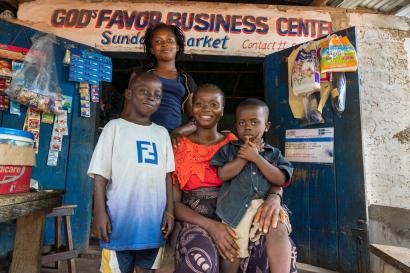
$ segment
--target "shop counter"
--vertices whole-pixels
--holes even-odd
[[[4,195],[0,195],[0,222],[8,221],[17,218],[16,233],[14,241],[13,256],[12,262],[10,268],[9,273],[40,273],[41,252],[43,241],[43,231],[46,214],[50,212],[53,208],[61,205],[64,191],[60,190],[42,190],[42,191],[17,194]]]

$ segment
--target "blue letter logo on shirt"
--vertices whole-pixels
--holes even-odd
[[[138,141],[136,142],[137,148],[137,153],[138,163],[145,163],[158,165],[158,156],[157,152],[156,145],[154,142],[142,141]]]

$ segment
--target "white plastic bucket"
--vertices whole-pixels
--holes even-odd
[[[33,147],[34,143],[34,136],[32,133],[25,131],[15,129],[0,127],[0,144],[7,144],[14,145],[22,147]]]

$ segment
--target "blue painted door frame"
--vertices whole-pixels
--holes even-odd
[[[88,247],[88,242],[90,230],[92,194],[92,181],[85,175],[93,149],[96,137],[97,107],[93,103],[91,111],[91,118],[80,118],[78,89],[75,83],[68,81],[68,68],[63,66],[62,62],[65,51],[65,45],[71,44],[83,49],[96,50],[89,47],[57,37],[58,44],[54,46],[58,78],[61,88],[65,94],[73,97],[72,113],[68,115],[69,136],[63,138],[62,150],[59,155],[58,166],[54,167],[46,166],[49,145],[53,125],[41,123],[39,152],[37,156],[37,165],[33,170],[33,178],[39,181],[40,187],[44,189],[62,189],[66,191],[63,201],[66,204],[75,204],[79,206],[71,220],[73,234],[74,246],[80,248]],[[31,47],[30,38],[39,31],[0,20],[0,43],[8,44],[14,41],[14,45],[22,47]],[[0,224],[0,257],[12,250],[16,223],[12,222]],[[21,106],[22,116],[11,115],[7,112],[0,110],[0,126],[19,129],[23,128],[26,110],[26,106]],[[45,243],[53,243],[54,231],[52,218],[46,221],[45,238]]]
[[[298,260],[307,263],[342,272],[352,273],[363,272],[368,272],[369,257],[368,250],[368,240],[366,218],[366,203],[364,185],[364,177],[359,92],[359,82],[358,73],[346,73],[347,85],[347,92],[346,109],[340,118],[332,112],[329,101],[323,112],[325,123],[318,126],[313,126],[308,128],[334,127],[334,164],[304,163],[294,163],[295,168],[294,181],[285,191],[285,202],[292,212],[291,219],[293,230],[292,236],[298,248]],[[287,58],[296,46],[267,56],[264,63],[265,98],[270,108],[271,131],[267,138],[284,152],[285,144],[285,129],[301,129],[299,121],[293,117],[288,102],[288,68]],[[336,34],[348,36],[354,46],[356,43],[355,28],[349,28]]]

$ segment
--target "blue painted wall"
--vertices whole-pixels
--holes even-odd
[[[292,236],[298,248],[298,260],[307,263],[342,272],[356,273],[361,272],[368,272],[369,255],[367,247],[368,241],[366,219],[366,203],[364,191],[364,179],[359,94],[358,73],[347,73],[347,98],[345,111],[340,118],[332,112],[329,100],[323,112],[325,123],[307,128],[334,127],[335,142],[334,156],[335,164],[301,163],[294,163],[295,168],[294,181],[285,191],[285,202],[293,213],[291,217],[293,228]],[[288,102],[288,68],[287,58],[294,48],[290,48],[268,56],[264,62],[265,98],[270,108],[270,118],[272,125],[268,139],[283,151],[285,147],[285,129],[301,129],[298,120],[293,118]],[[352,43],[356,44],[355,29],[351,28],[347,30],[339,32],[340,35],[347,35]]]
[[[72,225],[73,237],[75,247],[80,248],[87,246],[90,230],[92,194],[92,181],[85,175],[94,146],[96,133],[97,107],[93,103],[91,111],[91,118],[81,118],[79,112],[79,100],[78,89],[75,83],[68,81],[68,68],[62,65],[66,44],[75,44],[78,48],[91,49],[89,47],[63,39],[58,38],[58,44],[54,46],[56,67],[61,88],[66,95],[73,96],[73,104],[72,113],[68,115],[69,136],[64,136],[62,150],[59,154],[58,167],[46,167],[48,152],[52,129],[52,125],[41,123],[40,134],[40,146],[37,158],[37,165],[33,170],[32,177],[39,181],[41,189],[62,189],[66,191],[63,201],[66,204],[74,204],[79,205],[71,221]],[[0,43],[9,44],[14,40],[13,46],[30,47],[30,38],[38,31],[0,20]],[[12,222],[0,224],[0,257],[12,249],[16,223]],[[25,117],[26,107],[21,105],[22,116],[11,115],[7,112],[0,111],[0,126],[11,128],[22,129]],[[52,219],[48,219],[46,223],[45,236],[45,244],[53,243],[54,231]]]

